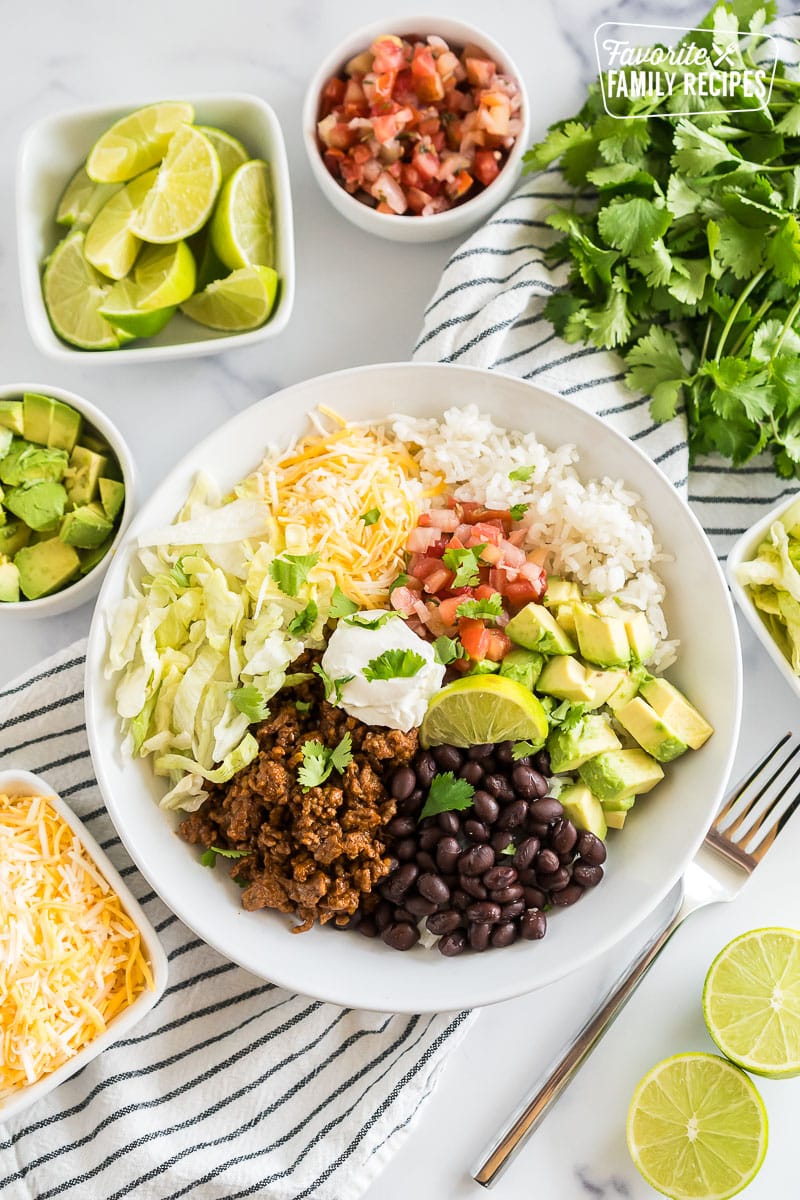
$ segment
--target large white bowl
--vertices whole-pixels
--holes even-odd
[[[218,127],[240,139],[250,154],[271,163],[275,230],[275,266],[281,281],[276,305],[268,321],[258,329],[233,335],[205,327],[178,312],[159,335],[110,351],[86,351],[62,341],[52,329],[43,300],[41,282],[43,260],[70,230],[55,225],[55,215],[61,194],[100,134],[119,118],[162,97],[137,98],[128,103],[69,110],[42,117],[24,134],[18,157],[16,195],[18,253],[23,306],[30,334],[38,348],[55,359],[106,364],[157,361],[219,353],[274,337],[285,328],[293,308],[295,285],[293,217],[288,165],[282,130],[273,108],[258,96],[236,92],[181,96],[194,106],[196,123]]]
[[[98,602],[87,651],[86,712],[92,757],[108,810],[131,856],[160,896],[198,935],[251,972],[293,990],[345,1005],[385,1011],[420,1012],[489,1004],[543,986],[578,968],[630,933],[670,890],[702,839],[725,788],[739,729],[741,680],[740,651],[731,602],[718,563],[698,523],[664,475],[633,444],[572,403],[518,379],[469,367],[396,363],[344,371],[305,382],[255,404],[204,441],[178,465],[139,514],[124,549],[112,565]],[[668,595],[665,607],[672,635],[682,639],[680,661],[671,673],[717,730],[704,748],[669,765],[664,783],[637,804],[623,833],[611,840],[606,880],[575,907],[553,913],[547,937],[539,942],[520,942],[503,951],[448,959],[420,948],[401,954],[352,933],[316,928],[302,935],[290,935],[286,918],[270,912],[243,912],[237,886],[200,866],[197,852],[172,834],[177,820],[157,807],[165,786],[145,763],[123,756],[111,684],[103,676],[106,647],[105,615],[121,600],[136,533],[174,519],[197,470],[211,471],[226,488],[252,470],[267,442],[289,441],[304,426],[304,414],[321,402],[353,419],[380,419],[395,411],[430,417],[453,405],[476,404],[507,427],[533,430],[545,444],[577,443],[583,475],[621,477],[640,494],[664,546],[676,559],[662,564]]]

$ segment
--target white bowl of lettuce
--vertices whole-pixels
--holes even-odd
[[[788,499],[784,499],[744,533],[734,545],[727,562],[727,574],[733,594],[751,628],[796,695],[800,696],[800,492],[794,492]]]

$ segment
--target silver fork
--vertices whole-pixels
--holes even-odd
[[[795,786],[800,775],[800,736],[786,734],[727,798],[680,883],[678,908],[670,921],[626,971],[551,1070],[544,1082],[526,1097],[484,1153],[473,1176],[479,1184],[490,1188],[572,1079],[579,1068],[622,1009],[670,938],[691,913],[710,904],[734,899],[800,803],[800,787]]]

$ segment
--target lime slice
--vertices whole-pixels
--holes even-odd
[[[194,257],[186,242],[180,241],[173,244],[160,246],[146,245],[137,260],[134,272],[134,281],[141,294],[140,307],[149,310],[181,304],[193,294],[196,284],[196,267]]]
[[[627,1119],[627,1144],[634,1163],[649,1185],[673,1200],[726,1200],[745,1188],[757,1174],[766,1153],[768,1129],[766,1109],[752,1081],[740,1069],[717,1055],[702,1053],[684,1053],[660,1062],[641,1080],[633,1096]]]
[[[43,296],[50,320],[57,335],[66,341],[82,349],[97,350],[117,348],[120,343],[113,327],[98,313],[110,287],[110,283],[89,264],[83,254],[85,235],[82,231],[73,231],[60,242],[48,260],[43,277]]]
[[[127,278],[119,281],[112,287],[98,310],[99,314],[116,327],[133,337],[148,337],[153,336],[162,330],[177,309],[175,305],[149,310],[143,309],[140,303],[142,293],[133,280]]]
[[[772,1078],[800,1075],[800,931],[786,928],[764,928],[748,932],[732,940],[716,957],[707,974],[703,994],[704,1015],[711,1036],[725,1055],[746,1070]]]
[[[104,205],[87,231],[84,252],[87,259],[95,268],[112,279],[121,279],[130,271],[141,247],[141,240],[131,233],[130,224],[134,213],[154,183],[158,172],[154,169],[138,177],[120,190]]]
[[[265,322],[272,311],[278,288],[278,275],[272,268],[258,266],[243,268],[209,284],[203,291],[193,296],[181,306],[183,312],[192,319],[208,327],[229,332],[239,332],[257,328]]]
[[[546,715],[539,700],[523,685],[512,679],[499,676],[476,676],[463,678],[448,685],[432,697],[420,730],[420,741],[423,746],[447,744],[463,747],[509,740],[530,742],[542,746],[547,735],[548,727]]]
[[[251,160],[235,170],[222,189],[211,224],[211,238],[214,249],[221,261],[231,270],[251,265],[272,266],[274,256],[272,212],[270,193],[270,173],[268,164],[260,160]]]
[[[185,238],[200,229],[209,217],[220,186],[221,172],[219,160],[213,147],[205,135],[189,125],[183,125],[173,136],[154,184],[131,221],[131,231],[145,241],[158,244],[174,242]]]
[[[108,200],[120,189],[121,184],[99,184],[92,181],[82,165],[71,179],[60,199],[56,215],[56,222],[61,225],[83,228],[88,227]]]
[[[249,160],[250,156],[241,142],[223,130],[213,127],[201,125],[195,126],[208,138],[217,153],[220,163],[223,184],[235,170]]]
[[[148,106],[133,112],[117,121],[98,139],[87,158],[86,170],[90,178],[98,182],[125,182],[158,164],[164,156],[173,135],[180,126],[193,120],[194,111],[191,105],[183,102],[165,102]]]

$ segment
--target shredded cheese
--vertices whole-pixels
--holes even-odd
[[[139,932],[119,900],[68,825],[42,796],[12,797],[0,794],[0,1100],[58,1068],[106,1029],[111,1019],[153,983],[150,967],[142,951]]]
[[[261,466],[262,493],[269,504],[286,544],[297,539],[297,526],[304,527],[306,544],[320,555],[317,572],[328,572],[344,593],[361,607],[376,608],[386,600],[391,582],[403,568],[403,550],[409,534],[417,522],[420,504],[426,495],[419,480],[420,468],[404,445],[383,429],[351,424],[330,409],[320,406],[319,412],[338,427],[330,433],[313,413],[314,432],[304,436],[286,452],[269,454]],[[365,523],[361,517],[375,509],[380,514],[372,524]]]

